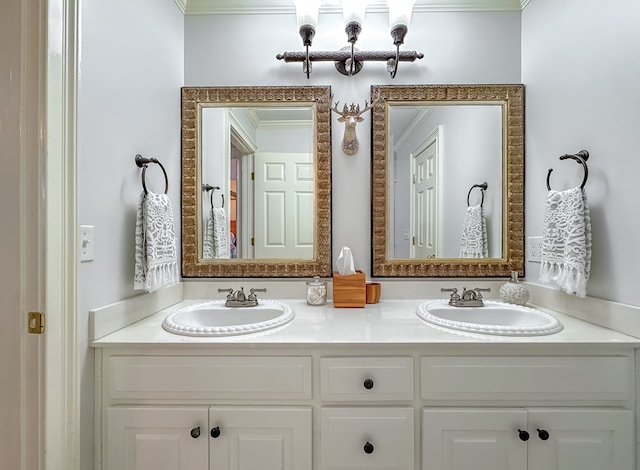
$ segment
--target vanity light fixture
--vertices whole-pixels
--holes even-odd
[[[360,51],[354,47],[361,31],[368,0],[341,0],[348,45],[338,51],[308,51],[315,35],[321,0],[295,0],[296,14],[300,34],[305,51],[299,52],[285,52],[275,57],[286,62],[303,62],[303,71],[309,79],[313,61],[334,61],[336,69],[344,75],[351,76],[361,71],[364,61],[386,61],[391,78],[395,78],[400,61],[412,62],[423,58],[424,54],[413,51],[400,51],[400,47],[404,42],[416,0],[387,0],[390,30],[395,50],[389,51]]]

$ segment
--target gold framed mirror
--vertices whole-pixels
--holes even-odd
[[[303,277],[331,275],[331,183],[330,86],[302,86],[298,87],[183,87],[181,99],[182,139],[182,276],[187,277]]]
[[[379,97],[372,110],[372,275],[378,277],[504,277],[515,271],[524,276],[524,85],[428,85],[396,86],[378,85],[370,87],[372,99]]]

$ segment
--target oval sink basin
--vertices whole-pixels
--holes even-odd
[[[416,314],[424,321],[447,328],[469,332],[494,335],[515,336],[534,336],[554,334],[562,330],[563,326],[556,318],[542,311],[527,307],[495,301],[484,301],[484,307],[456,307],[448,305],[448,300],[436,300],[422,303],[416,310]]]
[[[284,303],[272,300],[263,300],[255,307],[224,307],[224,301],[208,301],[182,308],[168,315],[163,322],[162,326],[166,331],[176,334],[191,336],[225,336],[249,334],[274,328],[290,322],[294,317],[294,313],[291,307]]]

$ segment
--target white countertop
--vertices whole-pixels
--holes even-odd
[[[231,347],[235,345],[243,347],[306,346],[336,345],[353,347],[364,346],[430,346],[441,345],[474,346],[487,345],[504,347],[537,346],[577,346],[640,347],[640,339],[630,336],[543,308],[533,306],[558,318],[565,328],[554,335],[526,337],[513,337],[473,334],[444,329],[427,323],[418,318],[414,311],[423,300],[384,300],[377,304],[352,309],[336,308],[330,303],[324,306],[308,306],[303,299],[282,299],[295,311],[295,318],[289,324],[267,331],[244,335],[220,337],[194,337],[172,334],[162,329],[162,322],[168,314],[183,307],[204,301],[190,298],[92,342],[93,347],[199,347],[203,345]]]

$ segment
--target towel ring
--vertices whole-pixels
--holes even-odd
[[[137,153],[135,157],[135,162],[138,167],[142,168],[142,173],[141,178],[143,190],[145,195],[149,193],[146,186],[146,170],[149,163],[155,163],[159,165],[163,172],[165,180],[165,189],[164,194],[167,194],[168,190],[168,176],[166,171],[164,167],[157,159],[153,157],[149,158],[144,157]]]
[[[584,176],[580,188],[583,189],[587,181],[588,177],[588,168],[586,162],[589,157],[589,152],[585,150],[582,150],[576,154],[566,154],[559,157],[560,160],[571,159],[582,165],[584,172]],[[554,169],[550,168],[547,175],[546,182],[547,189],[551,192],[550,181],[550,176],[553,170]]]
[[[213,195],[215,191],[215,190],[219,190],[222,189],[218,186],[212,186],[208,184],[203,184],[202,186],[202,190],[205,191],[211,191],[210,198],[210,202],[212,210],[214,208]],[[222,204],[221,208],[224,208],[225,203],[224,194],[221,194]]]
[[[484,198],[484,192],[487,188],[488,186],[487,182],[485,182],[481,184],[474,184],[470,189],[467,196],[467,205],[469,208],[470,204],[470,200],[469,202],[470,195],[473,189],[476,188],[480,188],[482,197],[480,206],[482,207],[483,206]]]

